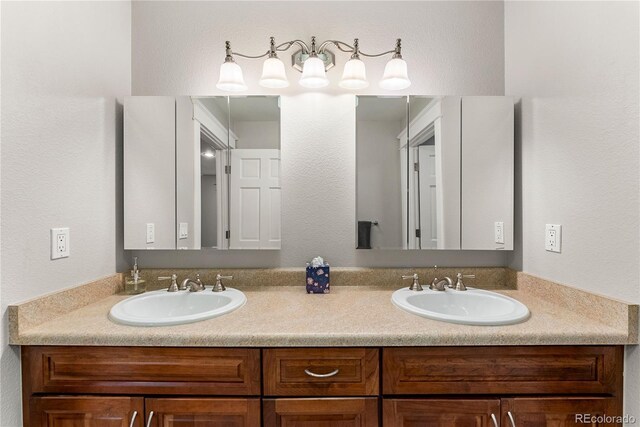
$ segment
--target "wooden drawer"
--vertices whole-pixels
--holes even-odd
[[[265,349],[263,354],[264,394],[268,396],[354,396],[377,395],[379,390],[379,349],[352,348],[297,348],[295,349]]]
[[[421,426],[428,427],[456,427],[460,426],[495,427],[500,419],[501,403],[499,399],[383,399],[383,427],[398,427]],[[508,423],[503,423],[502,426],[508,426]]]
[[[541,347],[451,347],[429,348],[384,348],[383,353],[383,373],[382,378],[384,394],[577,394],[583,393],[604,394],[621,394],[622,380],[623,347],[619,346],[545,346]]]
[[[32,393],[91,393],[114,394],[159,394],[260,395],[260,349],[165,348],[139,347],[39,347],[22,347],[23,379],[30,384]]]
[[[378,398],[334,398],[312,399],[263,399],[263,427],[282,427],[286,426],[307,427],[378,427]]]

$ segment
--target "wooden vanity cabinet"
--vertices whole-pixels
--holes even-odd
[[[34,346],[22,348],[24,427],[283,427],[288,426],[311,427],[467,427],[533,427],[546,426],[563,427],[585,425],[576,418],[576,413],[614,417],[622,415],[623,346],[528,346],[347,348],[187,348]],[[600,426],[621,425],[605,420]]]

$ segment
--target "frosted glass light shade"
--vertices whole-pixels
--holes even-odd
[[[312,88],[319,88],[327,86],[330,83],[326,76],[324,63],[320,58],[312,56],[304,61],[303,72],[299,82],[303,87]]]
[[[274,57],[264,60],[262,75],[259,84],[264,87],[269,88],[284,88],[290,86],[286,75],[284,63],[279,58]]]
[[[216,87],[221,90],[234,92],[247,90],[247,87],[243,78],[243,74],[240,66],[234,62],[224,62],[220,68],[220,76]]]
[[[393,90],[401,90],[409,87],[411,83],[408,77],[406,62],[400,58],[393,58],[386,64],[383,77],[379,84],[382,89]]]
[[[359,59],[354,58],[345,63],[344,69],[341,81],[339,82],[339,86],[346,89],[356,90],[365,88],[369,86],[369,84],[366,78],[365,63]]]

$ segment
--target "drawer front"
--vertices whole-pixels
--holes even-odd
[[[264,393],[268,396],[354,396],[377,395],[379,390],[379,349],[352,348],[298,348],[296,349],[265,349],[263,355]]]
[[[306,427],[378,427],[378,398],[335,398],[313,399],[264,399],[263,404],[263,427],[283,427],[287,426]]]
[[[256,349],[163,348],[127,347],[47,347],[24,347],[22,352],[23,374],[31,383],[33,393],[68,393],[196,394],[219,395],[260,395],[260,351]]]
[[[465,426],[488,427],[496,427],[500,418],[501,403],[499,399],[383,399],[383,427],[461,427]],[[503,423],[504,427],[510,425]]]
[[[622,381],[622,346],[545,346],[541,347],[452,347],[430,348],[384,348],[383,353],[383,394],[526,394],[593,393],[616,394],[621,393]]]

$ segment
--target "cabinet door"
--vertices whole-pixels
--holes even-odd
[[[502,400],[502,427],[527,427],[550,426],[557,427],[580,426],[621,426],[621,422],[616,422],[615,418],[623,416],[618,399],[607,397],[586,397],[582,398],[559,397],[555,398],[515,398]],[[598,419],[600,417],[606,419]]]
[[[436,427],[440,426],[447,427],[498,427],[497,423],[500,413],[500,402],[497,398],[492,400],[448,399],[383,399],[383,427]]]
[[[264,399],[263,404],[263,411],[264,427],[282,427],[286,426],[307,427],[378,427],[378,398],[324,398],[322,399]]]
[[[144,413],[143,398],[94,396],[51,396],[44,397],[32,397],[30,403],[30,427],[143,427]]]
[[[147,416],[148,427],[217,427],[221,426],[230,427],[260,427],[260,399],[248,399],[196,398],[150,398],[145,401]]]

